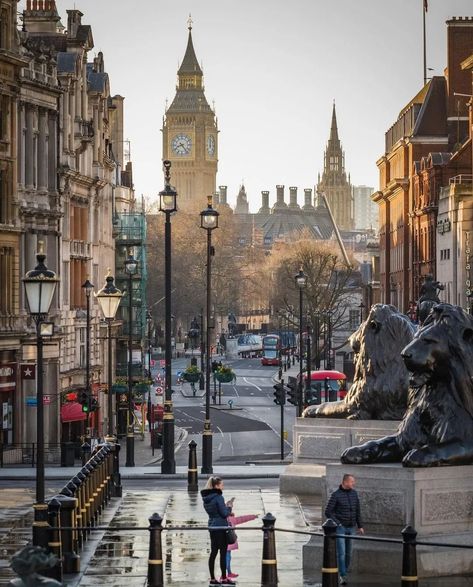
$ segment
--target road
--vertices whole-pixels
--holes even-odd
[[[211,407],[211,419],[213,434],[213,464],[243,464],[250,461],[267,461],[280,459],[280,407],[274,404],[273,385],[274,367],[263,367],[258,359],[240,359],[224,362],[234,369],[237,377],[236,382],[231,384],[222,384],[222,409]],[[176,372],[184,369],[189,363],[189,358],[174,360],[173,365],[173,397],[176,426],[185,429],[188,434],[184,444],[194,439],[201,448],[201,437],[205,415],[205,397],[186,397],[185,393],[190,394],[189,386],[185,384],[184,393],[182,386],[176,383]],[[285,455],[291,454],[292,448],[292,429],[295,418],[295,407],[289,404],[284,408],[285,420],[285,429],[288,435],[285,445]],[[181,447],[176,453],[176,465],[187,465],[187,450]],[[232,400],[234,409],[229,409],[228,400]],[[210,387],[213,394],[213,380]],[[198,390],[197,395],[204,394]]]

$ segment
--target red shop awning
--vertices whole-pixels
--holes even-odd
[[[61,408],[61,420],[63,423],[67,422],[82,421],[86,419],[87,415],[82,412],[82,405],[76,402],[65,403]]]

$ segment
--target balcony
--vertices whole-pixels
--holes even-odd
[[[25,318],[16,315],[5,313],[0,313],[0,332],[3,337],[9,334],[13,335],[24,334],[26,326],[25,322]]]
[[[79,240],[72,240],[70,244],[70,256],[73,258],[88,259],[92,258],[90,253],[91,249],[90,243],[85,241]]]

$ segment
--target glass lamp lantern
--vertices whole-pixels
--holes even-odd
[[[54,271],[48,269],[45,264],[46,255],[44,254],[43,241],[38,241],[39,249],[36,256],[38,264],[33,270],[28,271],[23,280],[29,312],[32,317],[40,318],[47,315],[49,312],[57,284],[59,281]]]
[[[114,284],[114,279],[109,268],[108,274],[106,277],[106,282],[104,286],[95,296],[99,303],[105,319],[110,320],[114,319],[123,294]]]
[[[302,267],[301,268],[298,273],[295,277],[295,282],[297,286],[301,289],[303,289],[306,285],[307,281],[307,277],[304,273]]]
[[[213,230],[218,228],[218,220],[219,214],[217,210],[212,207],[212,196],[208,196],[208,204],[207,208],[200,213],[201,221],[201,228],[208,230]]]

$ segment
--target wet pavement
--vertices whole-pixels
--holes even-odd
[[[109,530],[103,536],[80,582],[67,581],[66,585],[79,585],[83,587],[112,585],[116,587],[132,587],[145,585],[146,580],[149,536],[148,531],[128,531],[120,532]],[[188,494],[186,490],[170,492],[152,492],[127,491],[112,521],[110,526],[148,526],[148,517],[156,511],[164,517],[164,524],[169,526],[192,525],[207,525],[207,518],[198,494]],[[163,532],[163,557],[165,561],[165,584],[177,587],[191,584],[206,585],[209,577],[207,565],[209,550],[209,539],[207,530],[172,530]],[[299,502],[295,497],[281,497],[277,491],[263,491],[231,490],[231,497],[235,496],[235,510],[237,515],[253,513],[261,517],[270,512],[277,518],[277,525],[285,528],[300,529],[306,527]],[[239,531],[239,550],[232,553],[232,570],[240,574],[238,585],[259,585],[261,572],[262,537],[261,524],[258,520],[246,525],[257,528],[253,531]],[[308,540],[305,536],[282,533],[277,535],[277,554],[279,569],[280,584],[290,586],[302,585],[301,552],[302,544]]]

